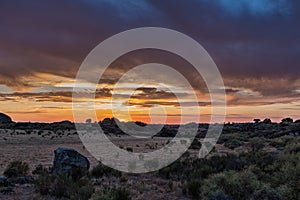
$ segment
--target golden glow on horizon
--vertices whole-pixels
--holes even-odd
[[[72,88],[74,85],[74,79],[56,75],[43,73],[37,73],[32,76],[26,78],[31,80],[27,86],[21,86],[9,88],[2,84],[0,88],[1,97],[0,112],[7,113],[16,121],[49,122],[67,120],[73,121],[72,106]],[[121,121],[142,121],[147,123],[151,122],[149,114],[151,110],[152,120],[153,123],[158,123],[165,120],[161,111],[156,107],[163,107],[167,114],[166,123],[180,123],[180,107],[177,102],[177,98],[166,93],[159,93],[162,97],[156,96],[152,98],[157,93],[151,94],[143,93],[144,91],[137,91],[132,95],[130,99],[124,99],[123,95],[131,94],[127,90],[136,86],[131,83],[127,84],[122,84],[118,85],[116,98],[111,103],[111,98],[105,94],[99,94],[95,101],[96,112],[98,119],[92,119],[97,121],[109,117],[113,117],[111,107],[115,108]],[[275,121],[280,121],[281,118],[289,116],[295,119],[299,118],[300,98],[284,97],[279,97],[275,100],[274,97],[264,97],[260,94],[247,89],[239,89],[240,91],[234,94],[229,92],[226,97],[228,104],[226,122],[237,122],[252,121],[253,118],[270,118]],[[200,105],[201,122],[209,123],[211,110],[210,105]],[[90,117],[86,115],[85,110],[91,106],[83,104],[89,100],[89,99],[81,97],[75,100],[83,103],[82,112],[82,121]],[[199,102],[207,102],[210,95],[197,92]],[[95,85],[88,83],[81,85],[82,88],[94,88]],[[192,106],[187,114],[187,118],[195,114]],[[96,85],[110,89],[112,85],[106,84]],[[189,102],[189,97],[188,92],[184,97],[187,103]],[[160,85],[154,84],[149,86],[154,88]],[[185,89],[175,88],[181,92]],[[126,115],[129,109],[130,116]],[[300,90],[294,90],[298,94]],[[182,122],[187,123],[188,121]]]

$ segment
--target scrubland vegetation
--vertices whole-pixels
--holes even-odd
[[[300,189],[300,136],[300,123],[285,118],[281,123],[273,123],[266,119],[261,122],[257,120],[253,123],[235,124],[226,124],[215,148],[206,158],[198,158],[195,154],[202,147],[201,140],[204,136],[203,129],[207,125],[198,125],[202,127],[189,149],[182,157],[172,164],[156,172],[138,175],[120,172],[105,166],[100,163],[96,166],[92,167],[86,175],[77,177],[53,173],[53,168],[39,165],[34,169],[30,169],[27,163],[20,161],[14,161],[8,164],[0,180],[0,194],[7,195],[13,194],[13,186],[23,184],[29,184],[34,188],[33,199],[66,199],[83,200],[88,199],[99,200],[156,199],[162,198],[171,199],[176,198],[218,200],[294,200],[299,199]],[[134,152],[136,147],[143,145],[123,146],[126,151]],[[154,144],[149,144],[144,147],[151,149],[160,148]],[[46,132],[41,133],[32,129],[32,134],[42,135]],[[170,139],[165,143],[169,143]]]

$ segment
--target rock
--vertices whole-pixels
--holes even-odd
[[[87,158],[76,151],[77,150],[66,148],[59,148],[54,151],[55,155],[53,167],[53,169],[55,173],[60,175],[65,174],[72,177],[74,179],[78,179],[87,174],[88,170],[89,170],[90,164]]]
[[[4,176],[0,176],[0,187],[2,187],[10,185],[8,181],[8,178]]]
[[[33,177],[29,176],[25,176],[23,177],[9,178],[8,181],[10,184],[20,184],[18,185],[33,183],[34,181]]]
[[[0,193],[7,195],[15,193],[14,192],[14,188],[10,186],[6,187],[4,187],[0,189]]]
[[[8,115],[1,113],[0,114],[0,123],[11,123],[12,121],[11,117],[8,116]]]

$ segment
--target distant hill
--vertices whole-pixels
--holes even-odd
[[[3,113],[0,113],[0,123],[8,123],[12,122],[11,116],[10,118],[8,115],[7,115]]]

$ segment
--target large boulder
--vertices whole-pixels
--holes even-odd
[[[12,122],[11,116],[10,118],[8,115],[1,113],[0,114],[0,123],[8,123]]]
[[[76,151],[76,150],[68,148],[59,148],[54,151],[55,155],[53,167],[54,172],[57,174],[62,175],[64,174],[70,176],[74,179],[78,179],[87,174],[90,166],[90,164],[87,158]]]

